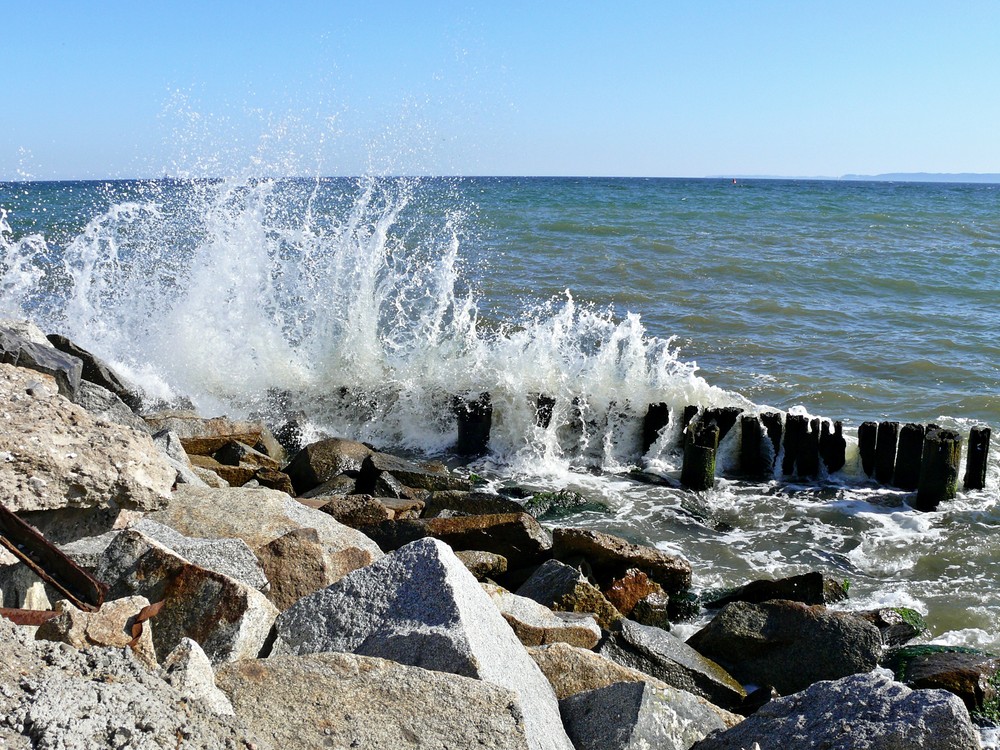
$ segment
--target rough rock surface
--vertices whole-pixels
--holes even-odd
[[[82,362],[77,358],[55,349],[44,337],[38,338],[36,334],[40,332],[33,324],[27,324],[27,328],[22,330],[9,326],[0,325],[0,362],[26,369],[49,376],[53,379],[59,394],[71,401],[76,400],[81,379]]]
[[[456,555],[477,579],[483,580],[495,577],[506,572],[508,568],[508,562],[505,557],[493,553],[475,550],[456,551]]]
[[[882,650],[882,639],[878,629],[869,622],[850,613],[828,610],[822,605],[809,606],[796,602],[776,600],[758,604],[737,602],[726,605],[711,622],[688,640],[688,644],[706,657],[719,663],[741,682],[774,686],[783,696],[799,691],[818,681],[836,679],[855,673],[869,672],[877,666]]]
[[[107,548],[98,571],[98,578],[109,583],[111,598],[138,594],[154,602],[165,602],[153,626],[153,640],[158,658],[163,659],[187,636],[197,641],[214,663],[256,657],[262,649],[278,611],[259,591],[224,575],[194,565],[140,532],[126,529]]]
[[[463,490],[468,491],[471,487],[469,481],[451,474],[445,467],[430,467],[418,464],[390,454],[376,452],[366,457],[361,466],[357,491],[372,494],[365,486],[369,484],[373,486],[379,474],[388,472],[406,487],[431,491],[454,490]]]
[[[105,362],[88,351],[79,346],[65,336],[58,334],[49,334],[46,338],[51,345],[60,351],[80,359],[82,366],[81,374],[83,381],[93,384],[114,395],[118,401],[124,404],[129,411],[137,411],[141,406],[142,400],[135,388],[130,386]]]
[[[7,740],[4,749],[30,748],[37,750],[90,750],[100,748],[135,748],[141,750],[246,750],[251,744],[259,750],[268,750],[273,746],[253,734],[236,717],[221,717],[194,703],[137,660],[128,649],[95,648],[79,651],[63,644],[27,640],[25,631],[0,618],[0,739]]]
[[[94,646],[124,648],[132,644],[134,638],[131,629],[142,609],[149,605],[149,601],[141,595],[106,601],[97,612],[83,612],[66,600],[58,601],[53,608],[61,614],[42,624],[36,632],[36,639],[65,643],[78,649]],[[143,624],[139,639],[131,646],[139,658],[147,664],[155,666],[156,660],[150,625]]]
[[[473,677],[513,690],[518,695],[529,744],[531,748],[573,748],[564,732],[552,688],[487,595],[449,547],[436,539],[425,539],[413,543],[347,576],[336,584],[308,596],[280,615],[276,623],[277,635],[273,655],[341,651],[391,659],[403,663]]]
[[[0,363],[0,494],[9,510],[21,511],[113,506],[151,510],[166,506],[176,473],[154,446],[150,437],[123,426],[95,419],[82,408],[43,388],[31,387],[39,381],[39,374]]]
[[[322,551],[323,577],[315,580],[315,587],[320,588],[338,580],[351,571],[382,557],[382,552],[374,542],[361,533],[337,522],[329,515],[307,507],[279,491],[261,488],[198,488],[183,484],[174,492],[169,508],[149,517],[188,536],[197,537],[243,539],[256,554],[265,546],[294,529],[313,528],[317,531]]]
[[[723,595],[705,602],[707,608],[718,608],[735,601],[758,603],[775,599],[794,601],[812,605],[832,603],[846,599],[848,595],[842,582],[817,572],[803,574],[776,580],[768,580],[764,579],[753,581]]]
[[[291,460],[285,469],[297,494],[305,493],[347,471],[360,471],[363,462],[373,451],[362,443],[338,438],[330,438],[313,443],[300,450]]]
[[[490,748],[494,750],[526,750],[529,746],[516,696],[512,691],[474,679],[395,663],[387,660],[344,653],[325,653],[302,656],[287,656],[223,665],[218,672],[218,684],[229,694],[236,711],[259,735],[272,737],[276,747],[315,750],[331,748],[364,748],[368,750]]]
[[[835,681],[822,681],[799,693],[770,701],[738,726],[711,736],[695,746],[696,750],[739,750],[752,747],[755,742],[762,748],[793,748],[800,750],[978,750],[980,745],[966,709],[958,698],[944,691],[932,690],[914,691],[882,674],[868,673],[849,676]]]
[[[621,614],[594,585],[589,582],[577,569],[555,560],[549,560],[539,567],[517,591],[518,595],[532,599],[547,607],[559,611],[595,614],[602,628],[607,629],[615,622],[621,619]]]
[[[206,486],[206,484],[196,472],[177,434],[169,430],[162,430],[153,434],[153,442],[177,472],[176,482],[191,484],[198,486]]]
[[[602,591],[608,599],[625,617],[630,617],[637,604],[652,595],[667,596],[662,587],[653,581],[643,572],[634,568],[630,568],[623,575],[615,579]]]
[[[216,686],[214,670],[208,657],[197,643],[189,638],[183,638],[164,660],[158,672],[164,681],[175,688],[190,700],[202,702],[204,706],[214,713],[221,715],[234,715],[234,710],[227,696]]]
[[[331,516],[337,521],[353,528],[375,525],[394,518],[396,514],[370,495],[351,494],[344,496],[332,496],[318,509]]]
[[[612,535],[590,530],[573,528],[560,528],[553,531],[553,554],[558,559],[563,560],[582,556],[591,564],[599,581],[608,578],[617,578],[630,568],[639,569],[668,592],[683,591],[691,586],[691,566],[687,560],[650,547],[641,546]]]
[[[325,560],[323,547],[316,529],[310,528],[292,529],[258,550],[256,555],[272,585],[266,595],[280,611],[286,610],[303,597],[316,591],[332,582]]]
[[[623,619],[602,645],[600,652],[622,665],[639,670],[658,678],[670,685],[701,696],[725,708],[732,708],[742,702],[745,692],[740,684],[718,664],[703,656],[672,634],[659,628],[641,625],[632,621]]]
[[[956,647],[929,645],[915,645],[894,650],[885,660],[885,664],[895,672],[898,679],[912,688],[929,689],[944,689],[958,696],[970,711],[995,713],[1000,701],[996,685],[1000,671],[1000,658],[992,654],[967,647]]]
[[[551,643],[562,642],[588,649],[596,647],[601,637],[601,629],[593,615],[573,613],[556,613],[535,601],[512,593],[498,586],[490,584],[483,584],[483,588],[489,595],[505,619],[525,646],[538,646]]]
[[[262,424],[256,422],[238,421],[222,416],[205,419],[193,411],[183,410],[171,410],[145,416],[144,418],[154,432],[169,430],[177,433],[188,455],[209,455],[231,441],[237,441],[254,446],[260,443],[265,429]]]
[[[713,711],[691,694],[672,688],[657,688],[643,682],[625,682],[577,694],[560,701],[560,709],[569,735],[577,750],[680,750],[685,750],[714,731],[725,729],[723,722]]]
[[[140,432],[150,433],[150,429],[144,420],[129,408],[117,395],[102,387],[86,380],[82,380],[76,394],[75,403],[87,410],[92,416],[132,428]]]
[[[476,491],[470,492],[452,490],[432,492],[424,507],[423,518],[436,517],[447,511],[460,514],[473,515],[492,515],[525,512],[524,506],[516,501],[496,494]]]

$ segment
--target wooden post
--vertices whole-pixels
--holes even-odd
[[[925,430],[923,425],[908,422],[901,427],[899,435],[893,482],[895,486],[903,490],[910,491],[916,490],[919,484],[921,460]]]
[[[882,484],[892,484],[899,429],[899,422],[884,421],[879,424],[877,429],[875,459],[875,479]]]
[[[682,485],[689,489],[696,490],[706,490],[714,487],[715,475],[716,453],[718,447],[719,427],[713,423],[705,423],[700,420],[693,423],[689,428],[689,436],[685,444],[681,480]]]
[[[789,414],[786,419],[784,442],[784,455],[782,463],[782,473],[789,476],[794,473],[808,433],[808,421],[805,416]]]
[[[662,402],[649,405],[643,421],[642,448],[642,454],[644,455],[658,438],[661,430],[669,424],[669,406]]]
[[[796,475],[805,478],[816,478],[819,474],[820,452],[820,427],[821,421],[818,417],[808,421],[809,430],[802,435],[802,442],[796,464]]]
[[[736,422],[743,409],[736,407],[714,407],[705,410],[701,420],[707,423],[713,422],[719,427],[719,442],[721,443]]]
[[[875,463],[878,425],[874,422],[868,421],[863,423],[859,426],[858,433],[859,450],[863,471],[868,477],[872,477],[875,472]]]
[[[744,415],[740,417],[741,429],[740,456],[740,470],[746,476],[761,480],[769,478],[773,472],[774,452],[771,447],[770,441],[765,439],[765,432],[761,421],[756,415]]]
[[[556,402],[555,398],[544,394],[538,394],[535,398],[535,421],[537,426],[543,429],[547,429],[551,423],[554,407]]]
[[[988,455],[990,444],[991,432],[990,427],[978,426],[971,429],[969,438],[966,470],[963,481],[964,489],[969,490],[980,490],[985,488]]]
[[[697,415],[699,411],[699,407],[696,405],[686,405],[682,415],[682,420],[681,429],[685,431],[692,421]]]
[[[927,511],[935,510],[941,501],[954,499],[957,494],[958,469],[961,457],[961,437],[954,431],[942,429],[935,425],[930,425],[925,434],[922,451],[920,475],[915,505],[916,510]]]
[[[491,427],[493,410],[490,393],[484,392],[477,398],[467,402],[456,396],[453,401],[453,410],[457,419],[458,437],[455,447],[457,453],[468,456],[478,456],[487,452]]]
[[[765,412],[760,415],[760,419],[764,426],[768,436],[772,444],[773,452],[771,465],[772,471],[777,459],[781,445],[783,430],[783,425],[782,414],[779,412]]]
[[[833,432],[831,434],[831,424],[830,420],[823,420],[820,438],[820,453],[828,473],[832,474],[843,468],[846,462],[846,441],[843,436],[842,421],[832,423]]]

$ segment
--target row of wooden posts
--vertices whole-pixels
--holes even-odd
[[[789,413],[783,420],[780,411],[746,415],[740,407],[703,408],[689,404],[681,414],[683,449],[681,484],[690,490],[705,490],[714,487],[718,446],[739,420],[741,429],[738,474],[761,482],[772,478],[780,455],[782,475],[804,479],[819,479],[822,464],[829,475],[845,467],[846,445],[841,422]],[[863,472],[877,483],[916,493],[914,508],[933,511],[941,501],[953,499],[957,493],[963,438],[955,431],[932,425],[865,422],[858,429],[858,445]],[[493,409],[489,392],[470,400],[455,398],[452,405],[458,426],[457,452],[464,455],[482,455],[488,448]],[[978,426],[971,429],[963,485],[966,490],[984,489],[991,432],[990,427]],[[643,419],[642,452],[646,453],[670,422],[670,410],[667,403],[650,404]],[[537,426],[548,428],[552,418],[556,399],[541,394],[534,399]]]

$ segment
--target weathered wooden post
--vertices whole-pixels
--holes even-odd
[[[846,462],[846,441],[843,435],[842,421],[832,423],[833,432],[831,434],[831,424],[830,420],[824,420],[822,425],[819,450],[828,473],[832,474],[842,469]]]
[[[912,423],[906,423],[900,428],[894,474],[893,483],[896,487],[908,491],[916,490],[919,484],[921,460],[925,430],[923,425]]]
[[[692,421],[698,414],[699,410],[699,406],[694,404],[685,406],[682,417],[681,429],[685,431]]]
[[[455,446],[455,451],[461,455],[470,456],[477,456],[487,453],[491,427],[493,409],[490,394],[484,391],[479,397],[470,401],[456,396],[453,400],[453,411],[457,419],[458,437]]]
[[[925,511],[935,510],[941,501],[954,499],[957,494],[958,469],[961,457],[961,438],[957,432],[940,428],[936,425],[929,425],[925,434],[922,451],[920,475],[914,507],[918,510]]]
[[[791,476],[794,472],[808,434],[808,420],[805,416],[789,414],[786,419],[784,442],[784,454],[782,462],[782,474]]]
[[[669,424],[669,406],[665,403],[662,402],[649,405],[643,421],[642,448],[642,454],[644,455],[658,438],[660,431]]]
[[[688,427],[688,438],[685,443],[681,479],[682,485],[689,489],[696,490],[706,490],[714,487],[716,456],[719,439],[719,427],[713,423],[708,423],[698,420]]]
[[[859,452],[864,473],[871,478],[875,472],[877,435],[878,424],[871,421],[866,421],[859,426],[858,433],[858,438]]]
[[[979,490],[985,488],[988,454],[990,445],[991,431],[989,427],[983,426],[978,426],[971,429],[969,438],[966,470],[963,481],[964,489],[969,490]]]
[[[780,451],[783,431],[783,425],[782,414],[779,412],[764,412],[759,416],[764,426],[768,436],[772,443],[773,453],[771,468],[773,469]]]
[[[875,480],[882,484],[892,484],[899,428],[899,422],[884,421],[879,423],[876,435],[875,468]]]
[[[556,400],[555,398],[544,394],[538,394],[535,398],[535,422],[537,426],[543,429],[547,429],[550,425]]]
[[[769,441],[765,440],[765,431],[760,419],[754,415],[744,415],[740,417],[741,429],[740,456],[740,470],[744,475],[757,479],[764,479],[770,476],[773,470],[773,453],[770,448]]]
[[[713,407],[705,410],[701,420],[707,423],[713,422],[719,427],[719,443],[723,440],[735,424],[743,409],[738,407]]]

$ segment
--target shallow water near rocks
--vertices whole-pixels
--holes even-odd
[[[468,467],[492,484],[579,491],[591,504],[551,523],[594,527],[688,557],[697,588],[739,585],[749,579],[819,570],[850,582],[850,607],[909,606],[925,614],[933,642],[1000,650],[1000,510],[997,506],[1000,445],[993,441],[985,491],[964,492],[933,514],[913,511],[911,495],[873,484],[857,467],[856,428],[864,420],[932,421],[966,434],[974,424],[999,424],[1000,307],[992,303],[1000,273],[1000,186],[820,182],[534,178],[268,180],[243,177],[218,180],[0,184],[0,315],[29,317],[111,361],[155,398],[190,397],[203,413],[241,415],[273,410],[274,394],[307,419],[310,435],[332,434],[371,441],[387,449],[447,458],[456,438],[450,399],[490,392],[495,412],[488,454]],[[844,420],[849,446],[845,470],[815,482],[797,483],[779,474],[763,484],[735,480],[739,429],[721,445],[717,486],[699,494],[679,488],[679,415],[686,404],[778,409]],[[648,403],[669,403],[672,424],[644,456],[640,447],[641,421]],[[549,427],[536,426],[533,398],[541,393],[557,399]]]

